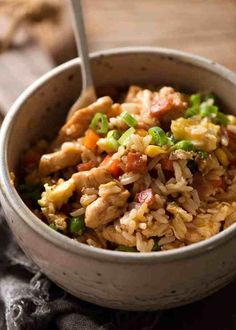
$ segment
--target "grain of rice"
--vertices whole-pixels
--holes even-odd
[[[87,207],[89,205],[97,199],[97,195],[89,195],[86,194],[82,195],[80,199],[80,203],[83,207]]]
[[[144,221],[145,223],[146,219],[144,215],[147,211],[148,213],[148,207],[147,203],[143,203],[137,210],[136,216],[135,219],[139,221]]]
[[[145,230],[147,228],[147,224],[145,223],[140,223],[138,226],[139,228]]]
[[[129,172],[131,173],[126,173],[122,175],[119,179],[121,184],[123,185],[127,185],[132,183],[138,180],[141,176],[139,173],[135,173]]]
[[[118,185],[116,182],[112,181],[110,182],[105,184],[101,184],[99,187],[99,191],[98,193],[100,197],[104,197],[104,198],[108,196],[113,194],[117,194],[121,192],[122,190]]]
[[[151,160],[148,165],[148,170],[150,171],[151,170],[157,165],[161,158],[161,155],[160,155],[156,157]]]
[[[164,184],[166,181],[164,173],[163,173],[161,164],[157,164],[156,168],[157,170],[159,180]]]
[[[174,171],[175,177],[177,182],[181,180],[182,176],[182,173],[181,168],[178,162],[174,161],[173,162]]]
[[[172,222],[173,226],[173,229],[176,237],[180,240],[184,240],[185,236],[187,232],[187,229],[185,224],[181,217],[177,215],[173,220]]]
[[[159,191],[165,195],[166,194],[168,194],[168,191],[165,185],[158,179],[157,179],[153,181],[155,183],[155,187],[157,187]]]
[[[109,128],[112,129],[117,128],[122,130],[126,130],[128,127],[126,123],[119,117],[113,117],[109,119]]]
[[[85,208],[83,207],[81,208],[80,208],[70,213],[70,214],[72,217],[76,217],[84,214],[85,212]]]
[[[168,244],[174,242],[176,238],[174,237],[176,236],[171,236],[169,237],[165,237],[161,238],[158,242],[158,245],[162,246],[160,245]]]

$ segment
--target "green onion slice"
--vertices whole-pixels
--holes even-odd
[[[183,140],[175,144],[174,148],[177,150],[180,149],[187,151],[195,151],[195,147],[191,141],[185,140]]]
[[[193,117],[199,113],[199,109],[201,101],[201,95],[199,94],[192,94],[189,99],[190,106],[185,112],[185,118]]]
[[[171,144],[170,140],[168,138],[165,133],[160,127],[156,126],[157,127],[153,127],[148,130],[149,135],[151,135],[153,143],[154,143],[160,146]]]
[[[199,94],[192,94],[190,97],[189,101],[190,101],[191,106],[195,107],[199,107],[201,102],[201,95]]]
[[[107,138],[113,138],[117,140],[120,138],[120,132],[117,130],[112,130],[107,133]]]
[[[218,112],[218,113],[215,119],[214,118],[214,123],[217,124],[226,126],[230,122],[228,118],[224,113],[220,112]]]
[[[108,120],[106,115],[102,113],[99,112],[95,114],[91,122],[90,127],[95,130],[96,133],[101,134],[107,133],[108,129]]]
[[[185,118],[193,117],[194,116],[198,114],[199,110],[199,108],[193,107],[189,108],[185,111]]]
[[[137,124],[138,123],[136,119],[126,111],[125,111],[121,113],[120,116],[120,117],[127,125],[131,127],[135,127]]]
[[[107,137],[107,143],[108,147],[110,150],[110,151],[114,152],[118,150],[119,144],[117,140],[113,137]]]
[[[217,117],[218,111],[218,107],[213,105],[208,105],[210,104],[203,103],[200,107],[200,113],[201,117],[208,117],[206,116],[214,118]]]
[[[69,229],[72,234],[82,235],[85,231],[86,229],[85,225],[84,218],[83,216],[77,216],[79,217],[74,217],[70,219],[70,222]]]
[[[131,127],[123,133],[119,139],[118,142],[121,145],[125,145],[125,144],[127,140],[131,135],[135,133],[135,129],[132,127]]]

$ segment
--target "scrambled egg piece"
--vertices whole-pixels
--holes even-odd
[[[204,150],[208,152],[215,150],[217,147],[217,143],[219,139],[220,126],[214,124],[210,122],[205,118],[204,119],[194,118],[190,118],[186,119],[182,117],[172,121],[171,126],[171,130],[176,140],[190,140],[196,147]]]
[[[64,204],[65,204],[72,195],[74,190],[75,190],[75,184],[73,179],[69,179],[69,180],[63,182],[55,186],[50,186],[47,184],[45,184],[45,192],[42,193],[42,198],[38,202],[41,207],[44,208],[48,207],[52,203],[54,207],[58,209]]]

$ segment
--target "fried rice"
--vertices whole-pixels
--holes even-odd
[[[76,111],[60,130],[54,141],[50,142],[42,140],[38,142],[24,153],[17,185],[18,190],[24,201],[37,216],[54,230],[82,243],[101,248],[129,252],[146,252],[168,250],[185,246],[207,239],[225,229],[236,221],[236,203],[235,199],[236,187],[236,116],[223,114],[213,95],[198,94],[188,95],[177,91],[170,87],[151,90],[131,85],[124,100],[120,103],[115,103],[107,96],[100,98],[92,105]]]

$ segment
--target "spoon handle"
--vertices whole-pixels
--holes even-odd
[[[81,60],[82,80],[83,86],[83,90],[93,90],[95,95],[95,92],[92,75],[90,66],[88,49],[86,36],[83,17],[81,2],[81,0],[70,0],[71,10],[74,18],[73,22],[74,26],[74,31],[75,35],[76,43]]]

